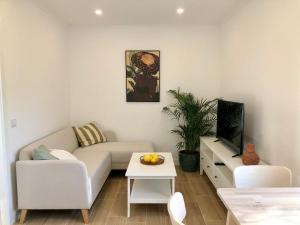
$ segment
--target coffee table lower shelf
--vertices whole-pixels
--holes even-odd
[[[167,204],[172,193],[174,193],[175,187],[175,180],[174,178],[170,179],[132,179],[128,178],[128,217],[130,217],[130,204]],[[133,180],[132,190],[130,190],[130,180]]]

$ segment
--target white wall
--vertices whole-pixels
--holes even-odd
[[[172,99],[166,94],[167,90],[180,87],[184,90],[189,91],[200,97],[202,96],[212,98],[218,96],[219,82],[219,50],[218,29],[213,27],[175,27],[163,25],[159,26],[115,26],[103,28],[95,27],[72,27],[70,31],[69,60],[69,66],[71,95],[71,120],[74,125],[94,120],[99,122],[105,130],[113,130],[117,136],[118,140],[151,140],[159,151],[169,151],[176,152],[175,144],[178,139],[168,132],[176,124],[160,111]],[[161,103],[126,103],[125,92],[125,49],[156,49],[161,51]]]
[[[252,0],[246,6],[240,9],[223,25],[220,38],[222,43],[222,70],[221,95],[226,98],[246,103],[246,132],[257,146],[257,150],[262,158],[271,164],[286,165],[293,170],[295,183],[300,184],[300,136],[300,43],[300,2],[296,0]]]
[[[0,224],[3,225],[8,225],[10,221],[10,219],[8,203],[9,188],[8,181],[9,181],[8,172],[9,164],[7,158],[5,143],[5,136],[4,117],[3,96],[2,74],[2,68],[0,63],[0,169],[1,173],[0,180]]]
[[[7,152],[10,164],[10,185],[9,189],[13,195],[13,199],[9,199],[11,215],[11,224],[15,219],[15,215],[14,211],[16,208],[15,162],[18,150],[23,146],[38,138],[63,127],[69,124],[69,83],[67,73],[67,50],[66,46],[67,36],[67,30],[64,24],[45,13],[28,1],[14,0],[0,2],[0,13],[1,17],[0,30],[0,41],[1,45],[0,54],[0,60],[2,65],[4,92],[6,127],[6,134]],[[17,128],[9,128],[9,119],[17,118]]]

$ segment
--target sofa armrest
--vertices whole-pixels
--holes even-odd
[[[91,187],[86,166],[83,162],[75,160],[26,160],[16,162],[17,181],[18,203],[18,208],[21,209],[89,209],[92,203],[91,196]]]

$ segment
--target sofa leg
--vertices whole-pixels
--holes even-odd
[[[23,223],[25,222],[28,210],[26,209],[22,209],[21,212],[20,219],[19,223],[21,224],[25,224]]]
[[[84,224],[89,224],[89,210],[87,209],[81,209],[82,216],[83,218]]]

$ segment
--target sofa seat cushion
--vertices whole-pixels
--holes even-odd
[[[91,185],[92,199],[94,201],[102,187],[108,176],[111,170],[111,154],[107,151],[98,151],[97,149],[93,148],[88,149],[86,148],[77,148],[73,153],[77,159],[85,163],[90,181]]]
[[[154,152],[154,149],[151,143],[145,142],[105,142],[107,143],[102,143],[82,148],[82,151],[86,150],[88,151],[90,150],[102,152],[110,152],[112,156],[112,163],[127,163],[130,161],[132,153],[135,152]]]

